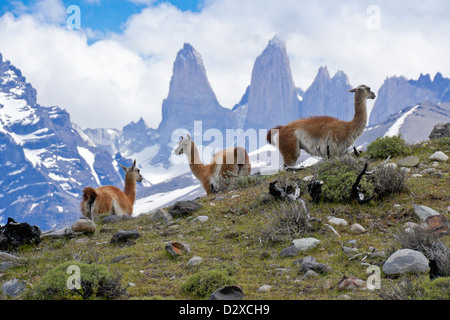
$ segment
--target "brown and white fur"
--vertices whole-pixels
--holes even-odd
[[[226,178],[234,176],[249,175],[251,170],[251,166],[248,155],[245,149],[241,147],[228,148],[218,152],[213,156],[211,163],[207,165],[203,164],[196,146],[188,133],[186,138],[182,137],[177,147],[174,151],[176,155],[186,154],[192,172],[198,180],[202,183],[203,187],[208,195],[215,192],[222,191],[226,185]]]
[[[328,149],[331,156],[340,155],[353,145],[355,141],[361,134],[366,126],[367,118],[366,100],[376,98],[375,94],[366,85],[361,85],[356,88],[351,90],[355,95],[355,114],[353,120],[349,121],[344,121],[328,116],[319,116],[296,120],[284,126],[278,126],[270,130],[267,135],[267,141],[272,144],[278,147],[286,165],[289,166],[295,166],[297,160],[300,155],[301,148],[313,156],[326,156]],[[273,129],[278,129],[278,134],[273,134],[276,133]]]
[[[136,160],[134,160],[133,165],[130,167],[121,166],[125,173],[125,187],[123,191],[114,186],[102,186],[95,189],[91,187],[84,188],[83,193],[83,199],[81,203],[81,210],[83,215],[93,220],[100,214],[123,215],[132,215],[136,194],[136,182],[142,182],[143,178],[139,170],[136,166]]]

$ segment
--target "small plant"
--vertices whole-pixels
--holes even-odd
[[[32,294],[34,299],[43,300],[58,300],[91,299],[99,298],[102,299],[114,299],[126,293],[126,288],[122,287],[121,282],[121,275],[111,275],[105,266],[97,264],[87,264],[76,261],[69,261],[59,265],[45,274],[33,290]],[[79,268],[80,272],[80,288],[69,289],[67,282],[70,276],[68,272],[70,266],[75,266]]]
[[[233,277],[231,277],[229,268],[217,268],[211,270],[198,272],[187,279],[181,287],[181,290],[186,293],[193,294],[197,296],[202,298],[210,296],[213,292],[220,288],[229,285],[231,285],[235,282]]]
[[[444,277],[432,280],[428,278],[423,278],[413,281],[407,278],[397,285],[393,285],[389,288],[383,288],[379,293],[380,297],[385,300],[450,300],[450,277]]]
[[[412,151],[411,147],[407,146],[404,139],[400,136],[394,136],[390,137],[379,137],[374,141],[368,145],[366,152],[371,156],[375,158],[383,158],[399,156],[410,155]]]

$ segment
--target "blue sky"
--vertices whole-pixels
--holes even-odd
[[[80,7],[82,19],[82,28],[89,28],[93,30],[97,30],[105,33],[112,32],[120,33],[124,29],[124,24],[131,15],[140,13],[142,9],[151,6],[155,7],[163,3],[169,3],[177,8],[181,11],[200,12],[203,0],[112,0],[61,0],[66,8],[72,5],[76,5]],[[31,13],[36,5],[40,0],[21,0],[19,1],[2,1],[0,5],[0,16],[7,12],[11,12],[17,16],[23,11]]]

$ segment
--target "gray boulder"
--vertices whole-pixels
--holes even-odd
[[[446,137],[450,137],[450,123],[439,123],[435,125],[432,131],[429,136],[429,139],[432,140],[441,138]]]
[[[439,213],[432,209],[426,206],[421,205],[413,204],[414,211],[417,216],[422,220],[420,221],[425,221],[428,217],[436,215],[439,215]]]
[[[419,158],[416,156],[408,156],[408,157],[401,159],[396,163],[400,166],[407,167],[414,167],[418,165],[419,163]]]
[[[14,296],[12,297],[19,295],[25,290],[26,286],[25,282],[23,282],[17,279],[12,279],[3,284],[1,288],[2,290],[2,294],[5,295]]]
[[[129,230],[125,231],[123,230],[119,230],[118,232],[114,234],[110,241],[110,244],[130,244],[135,242],[133,241],[137,239],[141,236],[137,230]]]
[[[383,272],[389,275],[394,275],[408,273],[417,273],[428,272],[430,269],[429,264],[429,260],[420,252],[415,250],[407,249],[402,249],[397,251],[389,257],[383,266]]]

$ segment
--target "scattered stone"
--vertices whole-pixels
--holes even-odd
[[[170,255],[175,257],[178,256],[179,256],[186,252],[190,252],[190,246],[186,244],[181,243],[176,241],[174,241],[167,244],[166,245],[166,250]]]
[[[339,281],[338,286],[338,291],[347,290],[364,289],[362,290],[366,289],[366,281],[363,280],[353,276],[348,276],[344,275],[342,279]]]
[[[266,293],[271,291],[272,287],[273,286],[267,285],[263,285],[259,287],[257,291],[261,293]]]
[[[413,174],[412,173],[411,178],[420,178],[424,176],[420,174],[419,174]]]
[[[443,173],[439,172],[434,172],[430,174],[432,176],[438,178],[443,178]]]
[[[15,267],[21,265],[19,264],[11,261],[7,261],[5,262],[1,262],[0,265],[0,272],[2,272],[10,268]]]
[[[232,195],[231,198],[232,199],[239,197],[239,195]]]
[[[196,202],[188,200],[189,201],[179,201],[177,202],[170,208],[169,213],[173,218],[177,218],[189,216],[190,215],[202,207],[204,207],[202,205]]]
[[[302,278],[305,279],[315,279],[320,277],[320,275],[316,272],[313,270],[311,269],[309,270],[304,274]]]
[[[209,218],[208,216],[199,216],[197,217],[192,220],[193,222],[197,222],[197,221],[202,223],[206,222]]]
[[[311,270],[316,272],[320,274],[325,274],[331,272],[332,272],[333,269],[329,266],[321,263],[315,262],[304,262],[300,264],[300,266],[298,272],[302,274],[306,274],[307,272]]]
[[[419,173],[424,174],[430,174],[434,172],[435,172],[436,169],[432,168],[428,168],[423,170]]]
[[[429,140],[433,140],[445,137],[450,137],[450,123],[439,123],[435,125],[429,136]]]
[[[341,218],[332,217],[328,217],[328,222],[334,225],[342,226],[346,226],[348,225],[347,221]]]
[[[435,215],[427,217],[425,221],[426,226],[426,230],[433,233],[441,235],[446,234],[450,234],[450,225],[448,220],[446,216],[439,214],[440,215]]]
[[[402,249],[397,251],[389,257],[383,266],[383,272],[389,275],[393,275],[405,273],[418,273],[427,272],[430,270],[429,263],[428,259],[420,252],[415,250],[407,249]]]
[[[317,263],[317,261],[315,257],[312,256],[308,256],[303,258],[295,260],[293,263],[293,265],[299,265],[299,266],[304,263]]]
[[[166,223],[167,223],[173,220],[172,216],[166,210],[162,209],[159,209],[155,211],[150,213],[150,220],[153,221],[157,222],[158,221],[162,221]]]
[[[280,257],[293,257],[298,255],[299,251],[294,245],[292,245],[288,247],[281,250]]]
[[[41,241],[40,234],[41,236],[41,231],[38,227],[34,225],[32,226],[27,223],[17,223],[13,218],[8,218],[6,226],[0,226],[0,250],[8,251],[16,249],[20,246],[27,244],[39,244]]]
[[[2,290],[2,294],[4,295],[8,295],[14,297],[19,295],[24,291],[26,287],[26,283],[17,279],[12,279],[3,284],[1,288]]]
[[[345,242],[346,244],[353,248],[355,248],[357,244],[357,240],[351,239],[353,240],[349,240]]]
[[[53,230],[41,233],[41,239],[48,238],[52,239],[65,238],[63,237],[69,238],[73,238],[84,233],[80,232],[74,232],[71,227],[64,227],[64,228],[57,230]]]
[[[343,294],[345,295],[339,295],[337,298],[340,300],[351,300],[351,297],[349,295]]]
[[[448,156],[444,153],[442,151],[438,151],[431,155],[429,159],[438,161],[443,162],[448,160]]]
[[[366,231],[365,228],[360,225],[361,224],[356,223],[352,225],[349,231],[351,234],[355,234],[356,235],[364,233]]]
[[[107,216],[103,216],[101,222],[104,224],[110,223],[114,223],[125,220],[130,220],[134,219],[134,217],[127,215],[105,215]]]
[[[125,231],[123,230],[119,230],[118,232],[114,234],[110,241],[110,244],[134,244],[134,240],[138,239],[140,236],[139,232],[136,230],[129,230]]]
[[[408,156],[408,157],[401,159],[396,163],[400,166],[407,167],[414,167],[418,165],[419,163],[419,158],[416,156]]]
[[[352,248],[345,246],[343,246],[341,247],[343,252],[347,255],[351,256],[357,253],[358,253],[358,249],[356,248]]]
[[[199,265],[203,260],[204,259],[198,256],[196,256],[192,258],[188,261],[187,266],[189,267],[193,267]]]
[[[303,178],[303,181],[308,182],[313,180],[314,178],[314,176],[312,175],[308,176],[307,176]]]
[[[420,226],[416,223],[412,222],[407,222],[404,224],[404,228],[406,229],[409,228],[413,230],[419,227]]]
[[[311,237],[309,238],[296,239],[292,241],[292,242],[297,249],[297,250],[301,251],[305,251],[310,250],[315,248],[319,245],[320,241],[320,240]]]
[[[113,263],[117,263],[121,261],[130,258],[128,257],[132,257],[129,255],[122,255],[112,258],[110,262]]]
[[[414,211],[417,216],[422,220],[420,221],[425,221],[428,217],[436,215],[439,215],[439,213],[432,209],[426,206],[422,205],[413,204]]]
[[[383,165],[383,167],[388,168],[397,169],[398,167],[398,165],[394,163],[387,163]]]
[[[91,219],[87,218],[81,218],[73,223],[71,227],[72,231],[76,232],[93,233],[96,231],[96,225]]]
[[[241,287],[238,285],[229,285],[231,286],[226,286],[217,290],[210,295],[209,300],[243,300],[245,296],[243,291]]]
[[[407,173],[408,173],[412,170],[410,168],[402,167],[401,166],[400,171]]]

